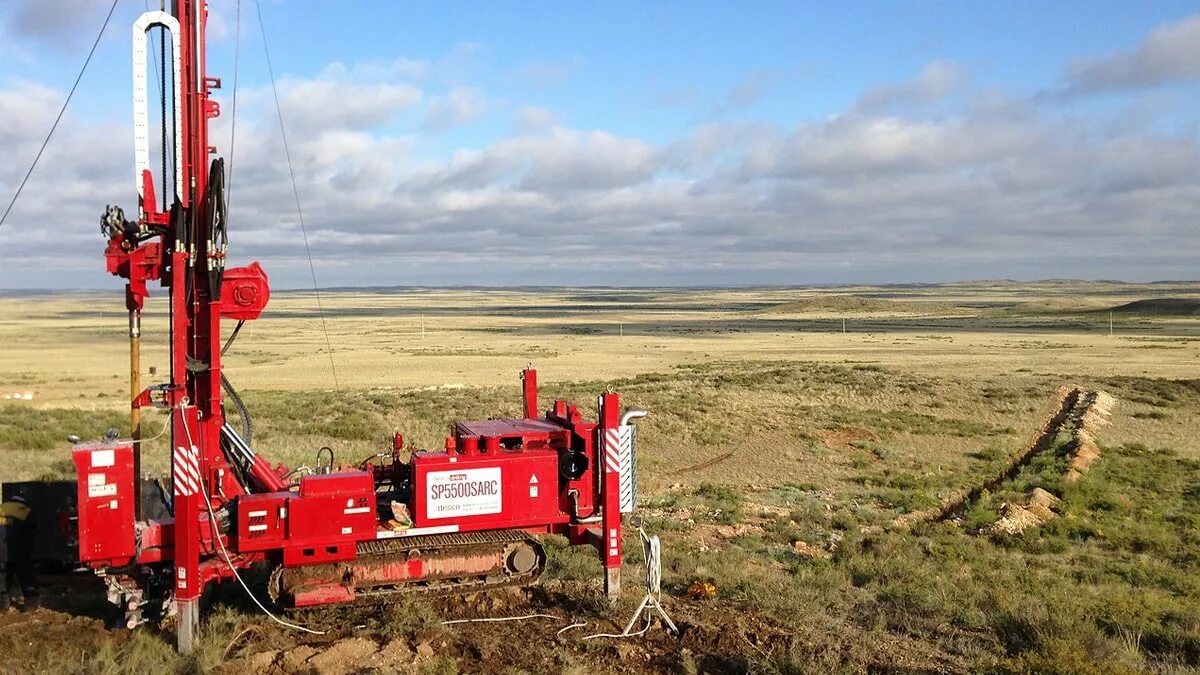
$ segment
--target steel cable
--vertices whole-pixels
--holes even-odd
[[[280,128],[285,155],[288,165],[290,178],[312,282],[321,325],[327,347],[335,391],[340,391],[329,335],[327,328],[308,238],[297,184],[288,144],[284,121],[275,79],[259,0],[254,0],[262,38],[265,57]]]
[[[228,211],[232,191],[235,148],[238,90],[240,63],[241,9],[241,0],[237,0],[236,7],[235,30],[235,46],[231,118],[230,121],[231,125],[229,145],[228,169],[226,182],[225,199],[226,211]]]

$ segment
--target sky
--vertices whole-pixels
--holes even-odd
[[[402,2],[261,0],[262,29],[253,1],[210,0],[210,75],[222,77],[222,116],[212,123],[212,142],[230,162],[230,264],[260,260],[278,289],[312,285],[263,47],[265,29],[316,277],[321,287],[409,285],[776,285],[939,282],[972,279],[1200,279],[1200,2],[568,2]],[[122,282],[105,274],[98,220],[107,203],[136,211],[132,135],[130,25],[154,0],[122,0],[55,136],[0,234],[0,288],[120,288]],[[0,192],[6,206],[44,138],[108,10],[110,0],[6,0],[0,6]],[[236,58],[238,101],[232,113]]]

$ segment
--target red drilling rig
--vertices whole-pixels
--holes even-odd
[[[536,371],[522,371],[523,418],[457,422],[440,450],[408,448],[397,433],[390,448],[353,469],[334,470],[332,459],[294,480],[286,467],[273,467],[252,450],[249,424],[240,432],[226,421],[226,399],[238,408],[244,424],[249,417],[222,369],[222,321],[252,322],[264,311],[270,294],[267,276],[258,264],[226,269],[225,167],[209,140],[209,121],[221,113],[212,93],[221,83],[206,72],[205,45],[207,10],[204,0],[177,0],[170,11],[145,12],[133,26],[137,216],[128,220],[120,208],[109,206],[102,219],[108,271],[128,280],[133,439],[76,444],[72,454],[78,474],[78,551],[80,561],[104,578],[110,599],[125,609],[130,626],[153,616],[177,615],[178,648],[188,651],[198,631],[201,593],[208,585],[237,578],[250,566],[270,566],[268,592],[278,607],[301,607],[387,598],[395,593],[472,591],[535,582],[547,559],[537,535],[555,534],[596,548],[606,572],[605,587],[610,598],[620,594],[621,514],[633,509],[635,432],[631,421],[645,412],[622,412],[618,393],[601,394],[597,422],[586,421],[577,407],[557,399],[544,413],[539,410]],[[172,473],[168,518],[141,519],[140,408],[168,409]],[[173,100],[164,97],[162,124],[176,133],[162,145],[174,158],[174,176],[160,175],[163,195],[157,195],[150,163],[147,82],[147,37],[150,30],[169,31],[171,45],[162,62],[163,77],[173,77]],[[170,381],[141,389],[139,355],[141,312],[152,280],[170,293]]]

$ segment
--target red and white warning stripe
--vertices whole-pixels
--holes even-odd
[[[622,513],[630,513],[635,509],[636,495],[636,472],[633,443],[634,429],[633,425],[620,426],[619,461],[619,479],[620,509]]]
[[[611,428],[606,430],[605,435],[605,473],[618,472],[620,465],[620,430],[617,428]]]
[[[199,492],[200,488],[199,457],[198,449],[194,444],[188,448],[182,445],[177,447],[173,457],[174,475],[174,491],[177,496],[190,496]]]

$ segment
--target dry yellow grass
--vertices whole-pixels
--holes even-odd
[[[982,287],[914,291],[903,300],[908,308],[927,303],[938,310],[928,317],[847,311],[847,333],[841,333],[841,316],[823,309],[806,315],[775,315],[762,309],[793,302],[804,293],[791,290],[660,291],[473,291],[449,290],[325,293],[324,300],[337,373],[342,389],[484,386],[510,382],[516,371],[531,361],[554,381],[611,379],[715,360],[787,360],[872,363],[903,371],[958,377],[977,377],[1018,371],[1093,376],[1190,377],[1200,341],[1200,319],[1121,320],[1110,338],[1107,315],[1012,317],[990,316],[986,307],[1037,301],[1036,290]],[[125,317],[117,294],[84,293],[41,297],[0,297],[0,393],[33,392],[36,405],[120,407],[126,388]],[[329,359],[311,293],[277,293],[263,318],[246,326],[228,360],[229,374],[241,388],[299,390],[333,388]],[[144,322],[143,366],[167,367],[162,302],[151,305]],[[1131,296],[1110,290],[1089,303],[1127,301]],[[883,293],[885,289],[838,289],[846,293]],[[955,316],[947,318],[940,310],[958,304]]]
[[[341,392],[449,391],[500,386],[504,390],[471,414],[503,414],[515,399],[517,372],[529,362],[540,368],[544,385],[610,381],[715,362],[735,372],[740,364],[785,363],[881,368],[887,373],[867,388],[840,381],[837,372],[806,386],[707,387],[690,377],[667,378],[642,397],[659,408],[643,439],[653,451],[647,485],[722,480],[757,485],[849,475],[847,452],[820,459],[805,450],[826,427],[836,428],[849,414],[869,429],[889,414],[907,412],[1005,431],[989,435],[908,428],[898,422],[886,440],[888,452],[949,482],[973,462],[967,455],[1013,451],[1036,424],[1045,402],[1060,385],[1085,385],[1116,376],[1191,379],[1200,347],[1200,320],[1188,317],[1119,317],[1110,337],[1107,313],[1077,309],[1121,304],[1140,297],[1194,297],[1196,287],[1048,283],[1022,286],[999,282],[938,287],[891,288],[678,290],[570,289],[344,291],[322,295]],[[127,404],[125,316],[117,294],[93,292],[31,297],[0,297],[0,395],[31,392],[35,400],[11,404],[40,409],[80,408],[121,413]],[[334,390],[329,357],[312,293],[277,292],[263,318],[244,327],[227,361],[229,378],[244,392],[317,392]],[[1136,405],[1119,410],[1108,439],[1168,446],[1200,456],[1200,435],[1184,415],[1155,420]],[[369,452],[378,439],[301,435],[283,426],[259,438],[260,448],[286,462],[308,460],[313,447],[326,443],[349,455]],[[143,381],[162,381],[166,365],[164,305],[152,302],[144,320]],[[374,413],[377,425],[399,428],[426,446],[439,447],[446,419],[385,410]],[[733,475],[726,463],[675,477],[675,472],[731,450],[761,458],[766,447],[776,453],[771,461],[739,461]],[[36,476],[50,461],[39,454],[0,477]],[[706,411],[674,419],[671,410],[677,401],[691,401]],[[851,308],[843,318],[829,308]],[[902,387],[903,375],[918,379]]]

